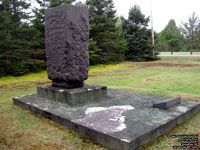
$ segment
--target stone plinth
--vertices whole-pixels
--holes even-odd
[[[107,95],[107,87],[103,86],[85,85],[84,87],[72,89],[68,89],[57,87],[55,87],[48,85],[44,86],[37,87],[37,93],[39,97],[54,101],[72,106],[76,105],[83,104],[93,101],[97,101],[103,97],[106,97]]]
[[[47,70],[49,79],[53,80],[52,85],[58,87],[71,88],[82,87],[84,84],[84,80],[88,79],[89,60],[88,49],[89,31],[88,10],[87,8],[69,5],[64,5],[53,8],[50,8],[45,11],[45,40],[46,48],[47,66]]]

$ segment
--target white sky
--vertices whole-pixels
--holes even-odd
[[[126,18],[128,17],[128,13],[131,6],[135,6],[133,5],[136,4],[140,6],[141,10],[146,16],[150,16],[151,14],[151,9],[152,7],[153,17],[154,27],[155,31],[159,32],[164,29],[165,25],[166,26],[170,19],[175,19],[178,26],[181,24],[181,21],[187,21],[189,16],[194,12],[199,16],[200,16],[200,0],[117,0],[113,0],[117,11],[117,15],[119,16],[123,16]],[[85,0],[80,1],[85,2]],[[151,6],[151,1],[152,1],[152,5]]]

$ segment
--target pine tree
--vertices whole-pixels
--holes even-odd
[[[164,30],[160,32],[159,37],[157,41],[158,41],[158,45],[159,44],[157,47],[159,48],[159,46],[160,45],[160,46],[165,45],[165,49],[169,50],[170,49],[172,55],[174,51],[179,51],[181,48],[181,44],[182,44],[181,42],[183,38],[179,29],[176,25],[176,24],[175,20],[171,19],[168,24],[164,29]],[[162,47],[160,47],[160,51],[161,49],[162,51]]]
[[[194,48],[198,46],[199,41],[198,41],[200,29],[200,22],[199,18],[194,11],[193,14],[188,18],[188,22],[182,23],[182,32],[184,35],[186,39],[190,46],[190,51],[191,55],[192,55]]]
[[[21,75],[27,73],[31,71],[38,71],[38,68],[42,68],[36,66],[40,65],[38,66],[43,65],[43,63],[32,58],[33,51],[30,50],[34,44],[33,39],[35,38],[34,35],[35,30],[34,29],[30,27],[29,22],[30,16],[27,10],[31,4],[24,0],[19,1],[15,0],[4,0],[0,5],[0,12],[1,16],[0,18],[1,22],[0,29],[0,38],[2,39],[0,45],[0,55],[1,59],[0,66],[1,70],[0,71],[0,76],[9,75]]]
[[[36,57],[37,59],[41,59],[45,60],[45,24],[44,26],[45,22],[44,15],[45,11],[49,6],[50,3],[49,0],[36,0],[36,1],[39,5],[39,7],[37,8],[32,9],[32,11],[34,14],[32,21],[31,19],[32,26],[36,31],[35,36],[37,37],[35,41],[35,48],[34,46],[36,53]]]
[[[94,52],[99,56],[95,58],[95,64],[104,63],[108,63],[121,61],[122,59],[123,54],[126,49],[126,42],[123,37],[119,29],[116,25],[117,21],[117,20],[116,16],[115,18],[116,12],[114,9],[114,5],[112,0],[103,0],[105,1],[99,0],[87,0],[86,2],[86,6],[88,6],[89,10],[90,30],[90,38],[92,38],[94,42],[96,42],[97,47],[98,51]],[[90,50],[90,54],[93,53],[91,49]],[[94,62],[91,63],[94,64]]]
[[[96,44],[98,43],[91,38],[89,40],[89,57],[90,65],[94,65],[99,63],[98,62],[99,57],[98,53],[101,52],[101,49],[98,48]]]
[[[72,4],[70,3],[77,1],[75,0],[50,0],[50,4],[49,7],[53,8],[51,7],[55,7],[63,4]]]
[[[129,10],[129,15],[128,19],[122,18],[123,26],[123,30],[128,43],[128,50],[126,53],[126,58],[127,60],[138,61],[153,60],[154,58],[152,57],[153,51],[153,47],[151,43],[151,30],[149,29],[147,29],[149,20],[149,17],[145,17],[144,13],[143,15],[142,13],[139,6],[137,5],[136,5]]]

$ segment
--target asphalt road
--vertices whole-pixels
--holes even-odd
[[[161,56],[174,57],[200,57],[200,55],[159,55],[157,56]]]

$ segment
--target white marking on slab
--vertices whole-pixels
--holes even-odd
[[[30,102],[26,103],[30,105],[31,103]]]
[[[44,108],[44,110],[48,110],[48,108]]]
[[[115,117],[108,120],[114,121],[123,122],[125,121],[125,116],[121,116],[119,117]]]
[[[121,140],[126,142],[130,142],[130,140],[126,139],[121,139]]]
[[[125,122],[125,117],[127,116],[123,116],[119,117],[118,123],[119,122]]]
[[[37,107],[38,105],[37,104],[33,104],[33,106]]]
[[[183,106],[178,106],[177,109],[179,112],[185,112],[189,109],[187,107]]]
[[[162,120],[153,120],[152,123],[159,124],[163,123],[162,122]]]
[[[120,123],[120,125],[119,126],[115,128],[115,132],[125,130],[123,129],[127,128],[125,124],[124,123]]]
[[[107,108],[105,107],[94,107],[88,108],[85,112],[86,115],[92,113],[94,113],[100,111],[107,110],[122,109],[126,111],[127,110],[132,110],[135,108],[129,105],[124,105],[122,106],[112,106]]]
[[[179,115],[181,113],[177,112],[173,112],[174,115]]]
[[[88,89],[88,91],[91,91],[93,89]]]
[[[57,90],[61,93],[65,91],[63,90]]]
[[[85,112],[86,116],[84,118],[73,120],[75,122],[83,125],[94,129],[102,132],[107,133],[118,132],[123,130],[126,128],[125,119],[126,116],[122,116],[122,112],[123,113],[130,110],[135,110],[133,109],[135,108],[130,105],[121,105],[123,106],[119,106],[103,107],[94,107],[88,108]]]
[[[85,112],[86,115],[92,113],[94,113],[100,111],[106,110],[106,108],[102,107],[91,107],[93,108],[88,108]]]

